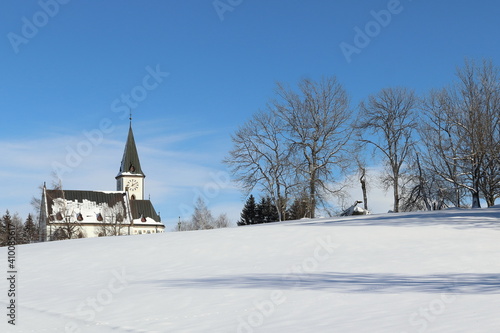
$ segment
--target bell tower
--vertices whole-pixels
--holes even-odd
[[[129,200],[144,200],[144,180],[145,176],[141,168],[141,167],[133,134],[131,120],[127,139],[123,156],[118,174],[115,178],[117,181],[117,191],[127,191],[129,196]]]

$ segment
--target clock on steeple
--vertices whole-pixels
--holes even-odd
[[[135,179],[131,179],[127,181],[126,188],[128,188],[129,191],[135,191],[139,188],[139,184],[137,180]]]
[[[121,162],[119,174],[115,177],[117,181],[117,191],[128,191],[129,199],[144,200],[144,180],[145,176],[142,171],[136,147],[131,124],[130,124],[128,136],[122,160]]]

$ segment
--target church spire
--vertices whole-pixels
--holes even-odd
[[[120,168],[120,174],[122,173],[143,174],[141,167],[132,129],[131,116],[130,117],[130,124],[129,129],[128,136]]]

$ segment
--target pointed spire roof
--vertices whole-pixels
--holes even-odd
[[[130,124],[127,141],[126,144],[120,168],[120,173],[125,173],[140,174],[144,175],[141,168],[136,146],[132,129],[132,125]]]

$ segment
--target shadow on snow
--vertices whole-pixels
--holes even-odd
[[[500,274],[473,274],[469,273],[455,274],[441,274],[421,276],[415,276],[392,274],[365,274],[343,273],[315,273],[311,274],[295,274],[283,275],[259,274],[244,276],[230,276],[175,280],[156,280],[139,282],[157,284],[165,288],[234,288],[267,289],[285,290],[289,289],[304,290],[323,290],[328,292],[349,293],[437,293],[464,294],[500,294]]]
[[[324,218],[309,220],[305,219],[301,220],[280,222],[284,226],[292,225],[297,226],[384,226],[405,227],[412,226],[416,227],[421,226],[427,226],[446,225],[461,229],[472,228],[492,228],[500,230],[500,209],[479,209],[475,210],[465,209],[451,209],[440,211],[383,214],[379,215],[369,215],[342,217]]]

